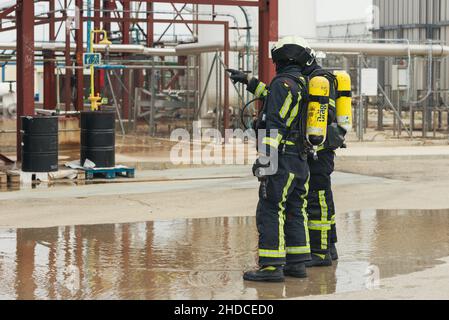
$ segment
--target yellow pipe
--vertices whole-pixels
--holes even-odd
[[[89,99],[91,103],[91,110],[94,111],[98,110],[98,106],[100,106],[101,97],[99,95],[95,96],[95,90],[94,71],[94,67],[92,64],[90,67],[90,95]],[[90,53],[94,53],[94,37],[95,33],[102,33],[103,35],[103,39],[98,43],[108,45],[113,44],[108,40],[107,33],[105,30],[91,30],[90,45]]]

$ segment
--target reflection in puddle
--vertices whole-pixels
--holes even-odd
[[[366,289],[367,273],[371,264],[380,271],[380,279],[422,270],[439,264],[438,258],[449,256],[449,211],[386,211],[381,210],[342,214],[338,217],[340,261],[332,267],[309,269],[309,278],[302,280],[289,278],[282,284],[269,284],[247,283],[242,280],[242,271],[255,266],[257,241],[254,217],[181,220],[126,224],[60,227],[40,229],[0,229],[0,299],[196,299],[265,299],[290,298]]]

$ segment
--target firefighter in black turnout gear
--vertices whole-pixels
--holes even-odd
[[[305,262],[311,260],[310,244],[307,223],[307,201],[309,174],[309,169],[307,163],[307,156],[304,147],[304,136],[299,128],[305,112],[305,107],[302,95],[306,85],[302,72],[305,66],[313,60],[314,54],[305,40],[298,37],[287,37],[280,40],[272,49],[273,60],[276,65],[277,74],[267,89],[266,85],[256,79],[249,81],[244,73],[229,69],[232,81],[248,84],[248,90],[260,97],[264,97],[264,106],[257,122],[257,133],[261,129],[266,129],[266,135],[258,138],[265,150],[259,150],[259,158],[253,166],[253,173],[262,180],[259,192],[259,202],[257,208],[256,218],[259,235],[259,270],[246,272],[242,278],[249,281],[260,281],[279,282],[284,281],[284,275],[300,278],[307,277]],[[273,154],[277,155],[278,165],[277,170],[273,170],[273,163],[266,163],[274,160]]]
[[[307,199],[307,207],[308,225],[312,256],[312,260],[305,263],[307,267],[320,266],[328,266],[332,265],[332,260],[338,260],[338,255],[336,247],[337,237],[335,218],[335,209],[331,185],[331,175],[334,170],[334,166],[335,150],[345,146],[344,139],[346,133],[346,129],[337,124],[336,100],[341,94],[337,89],[336,75],[322,69],[314,59],[304,67],[301,72],[303,76],[307,79],[318,76],[322,76],[328,79],[330,86],[328,116],[328,135],[325,143],[318,148],[317,156],[309,152],[307,160],[310,171],[309,191]],[[248,84],[248,90],[258,97],[264,97],[269,90],[264,83],[254,78],[248,81],[246,73],[233,70],[231,78],[235,81]],[[342,95],[350,97],[350,92],[344,92]]]

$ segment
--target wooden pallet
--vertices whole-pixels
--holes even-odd
[[[8,175],[4,172],[0,172],[0,185],[6,185],[8,181],[7,176]]]
[[[14,170],[10,170],[6,172],[7,178],[7,180],[8,184],[17,185],[19,185],[21,180],[20,179],[20,171]]]
[[[95,178],[96,177],[102,177],[108,179],[114,179],[118,176],[121,177],[134,178],[135,176],[135,169],[133,168],[103,168],[105,169],[100,168],[98,169],[94,168],[92,169],[84,169],[85,175],[85,179],[87,180],[91,180]]]
[[[69,170],[62,170],[55,172],[24,172],[20,170],[8,170],[5,174],[8,185],[18,185],[22,184],[27,185],[35,183],[39,183],[44,182],[49,183],[66,180],[69,181],[85,181],[85,172],[80,170],[75,171],[76,176],[71,180],[67,180],[63,173]],[[0,184],[1,186],[3,177],[0,171]],[[58,176],[58,173],[63,175]]]

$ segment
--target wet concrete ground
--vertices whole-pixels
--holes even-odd
[[[257,242],[255,217],[197,219],[147,222],[143,223],[61,227],[34,229],[0,229],[0,299],[225,299],[266,299],[289,298],[364,290],[377,285],[377,274],[382,288],[382,279],[424,270],[442,263],[439,259],[449,256],[449,210],[419,211],[402,211],[370,210],[340,214],[337,219],[338,227],[340,260],[332,267],[309,270],[309,278],[302,280],[288,278],[284,284],[261,284],[244,282],[241,277],[243,270],[255,267]]]

